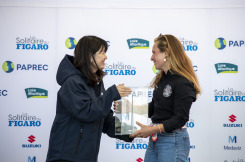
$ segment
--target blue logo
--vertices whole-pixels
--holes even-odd
[[[136,75],[136,67],[129,65],[127,65],[122,62],[117,62],[119,63],[107,64],[106,62],[105,67],[105,71],[106,75]]]
[[[14,64],[10,61],[5,61],[2,65],[2,67],[3,71],[7,73],[11,73],[14,69]]]
[[[236,146],[238,145],[234,146],[224,146],[224,150],[226,150],[231,151],[229,150],[234,151],[238,151],[242,150],[241,146]],[[234,137],[230,136],[228,138],[228,142],[234,144],[238,143],[237,142],[237,136],[232,136]]]
[[[17,37],[16,40],[16,47],[17,45],[16,49],[21,50],[19,49],[26,50],[47,50],[49,48],[48,43],[49,42],[42,40],[44,39],[38,39],[34,36],[30,36],[30,37],[21,38]]]
[[[0,90],[0,96],[7,96],[7,92],[9,91],[5,90]]]
[[[195,124],[193,120],[191,120],[187,122],[186,125],[187,128],[192,128],[196,125]]]
[[[46,64],[17,64],[16,70],[19,70],[24,71],[22,70],[29,71],[47,71],[48,69],[48,65]],[[2,66],[3,71],[6,71],[4,72],[9,73],[13,71],[14,69],[14,64],[10,61],[5,61]]]
[[[228,139],[229,143],[237,143],[237,137],[235,136],[231,137],[230,135],[229,137],[229,141]]]
[[[76,39],[72,37],[70,37],[66,39],[65,44],[68,49],[74,49],[76,47],[77,43]]]
[[[153,92],[154,91],[150,90],[148,92],[148,98],[152,98],[153,96]]]
[[[46,64],[42,65],[44,64],[17,64],[17,68],[15,69],[19,70],[24,71],[22,70],[29,71],[47,71],[48,69],[48,65]]]
[[[224,49],[226,46],[226,40],[223,38],[221,37],[216,39],[214,44],[217,49],[220,50]]]
[[[8,115],[8,126],[11,127],[40,127],[41,125],[41,118],[39,118],[35,116],[28,115],[27,113],[22,113],[24,114],[19,114],[15,115],[11,114]]]
[[[28,157],[28,162],[36,162],[36,156],[30,157],[29,155]]]
[[[224,49],[225,48],[227,44],[225,39],[221,37],[216,39],[214,44],[217,49],[220,50]],[[245,41],[243,40],[229,40],[228,43],[229,41],[228,46],[231,47],[240,47],[245,46]]]
[[[232,89],[234,88],[229,88],[227,89],[219,90],[215,89],[214,92],[214,101],[217,102],[219,101],[224,102],[244,102],[245,100],[245,93],[241,91],[237,91]]]
[[[182,44],[185,51],[197,51],[198,49],[198,43],[191,40],[188,40],[184,38],[179,38],[179,39]]]
[[[117,139],[116,142],[116,149],[147,149],[147,142],[142,139],[134,139],[132,142],[132,143],[125,142],[121,140]]]
[[[196,72],[198,71],[198,66],[197,65],[193,65],[193,69],[195,73]]]
[[[231,46],[236,47],[240,47],[244,45],[244,41],[243,40],[235,41],[230,40],[229,43],[229,48]]]
[[[191,162],[190,157],[188,157],[186,161],[187,162]]]

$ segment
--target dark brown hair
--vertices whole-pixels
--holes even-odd
[[[95,74],[92,71],[91,64],[92,64],[90,60],[91,60],[91,56],[94,57],[95,53],[99,51],[100,49],[101,51],[103,50],[106,52],[108,48],[107,42],[104,40],[98,37],[94,36],[83,36],[78,42],[75,48],[74,53],[74,60],[73,65],[79,70],[87,77],[88,81],[87,80],[88,85],[93,86],[95,86],[97,82],[101,82],[104,76],[105,76],[105,72],[101,69],[98,69]],[[95,61],[96,67],[97,65]]]

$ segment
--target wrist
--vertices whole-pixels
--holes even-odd
[[[159,133],[159,129],[157,125],[156,125],[152,127],[152,133],[151,131],[152,134]]]

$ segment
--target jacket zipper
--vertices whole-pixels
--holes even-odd
[[[98,151],[99,153],[98,149],[99,151],[98,146],[99,141],[98,143],[99,139],[100,132],[101,126],[101,119],[99,122],[99,129],[97,137],[96,151],[96,153],[97,157],[96,155],[95,158],[94,162],[97,162],[98,155]]]
[[[94,162],[97,162],[98,155],[99,150],[98,146],[99,144],[98,140],[99,141],[100,132],[102,131],[100,131],[101,127],[101,121],[103,120],[100,120],[99,123],[99,129],[97,137],[96,151],[96,154],[97,156],[95,156]],[[103,95],[100,93],[103,92],[102,86],[103,84],[103,79],[101,83],[100,82],[100,86],[99,89],[100,87],[99,92],[99,96]],[[103,123],[104,125],[104,122]]]
[[[82,128],[80,130],[80,134],[78,140],[78,142],[76,146],[75,154],[79,153],[78,152],[79,147],[80,143],[80,141],[82,137],[83,126],[79,127]]]

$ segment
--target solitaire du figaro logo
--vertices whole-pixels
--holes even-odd
[[[9,114],[8,117],[9,122],[8,126],[11,127],[40,127],[41,125],[41,118],[40,118],[36,116],[30,115],[26,113],[21,113],[23,114]]]
[[[198,49],[198,42],[192,41],[193,40],[188,40],[182,37],[179,38],[179,39],[182,44],[185,51],[197,51]]]
[[[217,102],[244,102],[245,100],[245,92],[234,90],[233,88],[229,88],[227,89],[220,90],[216,89],[214,91],[214,101]]]
[[[29,36],[31,37],[26,37],[22,38],[18,37],[16,39],[16,49],[19,50],[48,50],[49,46],[49,42],[42,40],[44,39],[39,39],[34,36]]]
[[[128,64],[124,64],[123,62],[116,62],[118,63],[107,64],[106,62],[105,67],[105,71],[107,75],[136,75],[136,67],[133,66]]]

